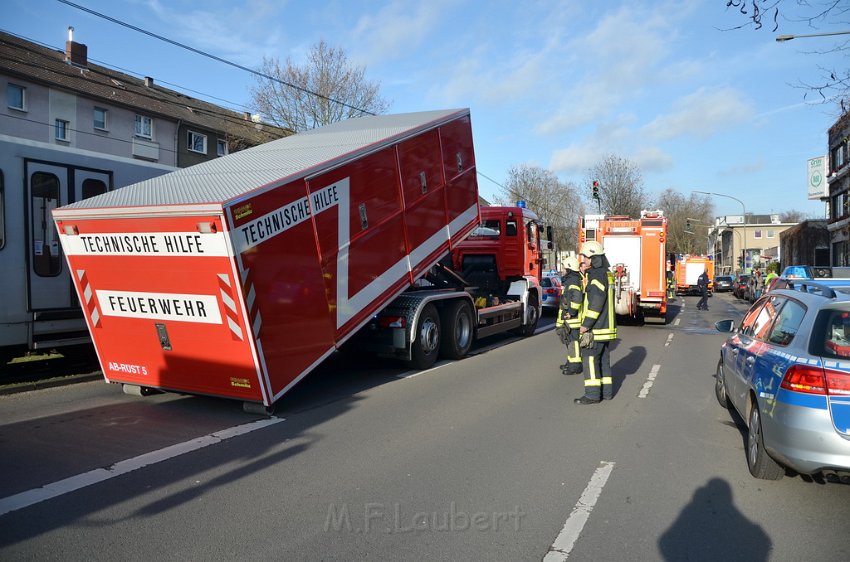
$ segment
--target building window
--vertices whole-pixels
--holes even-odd
[[[26,111],[26,106],[25,89],[24,87],[9,83],[7,86],[7,104],[9,108],[22,111]]]
[[[832,266],[848,266],[848,257],[847,253],[848,245],[846,241],[833,243],[832,248]]]
[[[152,139],[152,118],[137,114],[135,117],[135,134],[136,136],[148,139]]]
[[[754,238],[757,239],[761,239],[762,237],[762,231],[760,230],[755,230],[754,233]]]
[[[207,136],[189,130],[188,134],[187,147],[189,151],[204,154],[207,152]]]
[[[846,211],[845,207],[847,199],[846,192],[842,192],[835,195],[832,199],[832,204],[830,210],[831,219],[835,220],[842,217]]]
[[[217,156],[224,156],[228,154],[228,149],[226,140],[218,139],[217,142]]]
[[[69,141],[69,122],[65,120],[59,119],[55,119],[55,139],[59,141],[63,141],[65,142]]]
[[[774,238],[775,236],[775,231],[773,230],[767,230],[767,238]]]
[[[845,163],[844,150],[844,144],[841,144],[832,150],[831,158],[832,160],[832,166],[831,168],[833,171],[838,170],[843,167]]]
[[[93,111],[93,125],[94,129],[101,130],[107,130],[107,110],[105,109],[95,107]]]

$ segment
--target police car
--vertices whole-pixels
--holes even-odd
[[[545,309],[556,311],[560,305],[560,301],[563,291],[560,274],[556,271],[549,271],[544,274],[541,280],[542,294],[541,306]]]
[[[715,394],[721,406],[734,408],[747,423],[748,431],[746,458],[750,473],[756,478],[777,480],[789,469],[800,474],[821,475],[828,480],[850,483],[850,280],[819,279],[788,279],[754,303],[737,327],[732,320],[722,320],[715,325],[718,331],[730,333],[721,348],[716,374]]]

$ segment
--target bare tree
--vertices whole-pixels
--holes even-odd
[[[296,65],[288,58],[283,66],[277,57],[264,58],[261,69],[262,76],[257,78],[251,90],[253,106],[263,119],[278,126],[299,132],[366,114],[378,114],[387,112],[390,104],[379,95],[379,83],[368,81],[365,77],[365,68],[351,65],[344,51],[340,48],[331,47],[322,39],[312,47],[303,66]]]
[[[520,200],[526,201],[529,209],[533,210],[544,222],[553,227],[556,250],[566,251],[575,250],[577,246],[579,218],[583,213],[583,207],[574,184],[560,181],[553,172],[536,166],[521,165],[511,167],[508,172],[508,179],[500,194],[499,204],[510,205]]]
[[[637,165],[626,159],[611,154],[588,170],[589,176],[587,180],[588,189],[585,193],[588,207],[591,211],[598,210],[603,214],[610,215],[623,215],[635,218],[639,217],[641,210],[648,208],[649,200],[644,188],[642,175]],[[590,187],[593,181],[597,181],[599,186],[599,201],[594,200]]]
[[[850,41],[844,33],[850,8],[846,0],[796,0],[792,3],[781,0],[727,0],[726,7],[736,9],[740,23],[726,30],[740,29],[750,27],[756,31],[763,30],[773,33],[781,28],[803,29],[802,34],[814,34],[833,25],[843,26],[843,30],[835,33],[837,37],[828,48],[809,51],[808,54],[819,55],[850,50]],[[808,99],[808,94],[813,92],[817,94],[812,103],[836,103],[843,113],[850,110],[850,72],[846,69],[831,69],[818,65],[822,80],[816,83],[800,80],[793,86],[806,91],[803,96],[804,100]]]
[[[797,210],[790,210],[780,213],[779,218],[780,222],[787,223],[798,223],[806,220],[807,216],[804,212]]]
[[[660,194],[656,202],[655,207],[663,211],[668,220],[667,251],[678,254],[704,254],[708,246],[708,230],[713,225],[714,207],[710,199],[706,196],[701,196],[692,193],[687,199],[683,194],[669,188]]]

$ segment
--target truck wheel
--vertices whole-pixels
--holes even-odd
[[[514,332],[523,337],[527,337],[533,335],[536,329],[539,319],[539,313],[537,296],[535,294],[531,294],[528,299],[527,316],[527,323],[514,331]]]
[[[468,352],[472,344],[474,329],[473,317],[470,305],[464,300],[457,300],[445,308],[440,322],[444,328],[440,352],[443,357],[455,360],[463,358]]]
[[[415,369],[426,369],[432,366],[436,361],[440,347],[441,334],[440,321],[436,308],[431,304],[427,304],[420,315],[416,329],[415,338],[412,349],[410,365]]]

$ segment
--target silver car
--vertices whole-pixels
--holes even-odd
[[[751,475],[764,479],[781,479],[787,468],[801,474],[822,475],[828,480],[850,483],[850,280],[789,281],[786,288],[776,289],[758,299],[744,316],[738,328],[731,319],[717,322],[716,329],[730,334],[722,346],[716,374],[715,394],[723,407],[733,407],[747,423],[748,431],[746,458]]]

